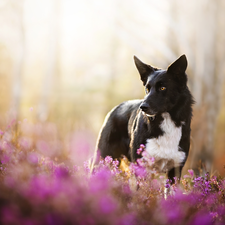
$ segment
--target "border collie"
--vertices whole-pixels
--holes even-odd
[[[121,159],[122,156],[126,156],[130,161],[135,162],[140,156],[136,152],[142,143],[146,146],[145,150],[150,156],[155,158],[154,166],[158,172],[168,172],[168,178],[174,182],[173,178],[176,176],[180,178],[182,169],[186,161],[188,155],[190,144],[190,127],[192,115],[192,110],[193,98],[187,86],[187,76],[185,72],[187,67],[187,60],[185,55],[182,55],[165,70],[153,67],[144,63],[134,56],[134,61],[146,91],[146,94],[143,100],[133,100],[124,102],[117,106],[109,112],[101,129],[98,140],[96,150],[99,151],[101,157],[111,156],[114,159]]]

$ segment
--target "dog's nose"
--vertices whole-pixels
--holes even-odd
[[[148,107],[150,107],[148,103],[143,102],[140,106],[140,109],[145,112],[150,108]]]

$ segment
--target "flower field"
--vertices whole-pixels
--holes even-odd
[[[122,160],[125,166],[122,171],[118,161],[114,161],[109,157],[101,161],[91,175],[88,161],[84,162],[83,166],[75,165],[64,156],[59,154],[60,151],[64,152],[68,146],[64,145],[60,139],[53,138],[53,134],[46,131],[49,126],[43,126],[36,124],[29,124],[25,121],[18,123],[12,121],[10,125],[0,128],[0,224],[49,225],[73,224],[92,225],[116,224],[120,225],[147,224],[161,225],[166,224],[208,225],[212,224],[219,225],[225,224],[225,179],[220,177],[211,177],[207,174],[197,178],[192,170],[173,186],[163,174],[157,174],[152,167],[154,160],[146,155],[143,145],[137,150],[138,154],[142,154],[143,158],[138,160],[135,164],[127,165],[126,159]]]

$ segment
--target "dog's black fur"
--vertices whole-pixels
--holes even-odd
[[[163,129],[161,124],[165,118],[169,118],[170,123],[175,125],[174,127],[182,132],[177,144],[177,149],[174,154],[180,154],[179,152],[183,151],[185,155],[181,162],[177,165],[170,159],[167,163],[172,161],[172,165],[165,167],[168,173],[168,177],[171,179],[176,175],[180,178],[181,171],[186,161],[188,155],[190,143],[190,127],[192,115],[192,105],[194,102],[191,94],[187,86],[187,76],[185,72],[187,67],[187,60],[185,55],[183,55],[169,66],[167,70],[158,69],[144,63],[134,56],[134,60],[144,86],[146,90],[146,97],[142,100],[136,100],[124,102],[113,109],[107,116],[100,132],[97,147],[100,152],[101,157],[111,156],[115,159],[120,159],[123,155],[133,162],[140,156],[136,152],[140,145],[141,144],[147,145],[147,139],[157,141],[166,133]],[[166,156],[161,156],[156,160],[165,160]]]

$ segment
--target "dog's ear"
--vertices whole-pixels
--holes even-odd
[[[185,55],[180,56],[175,62],[174,62],[168,67],[167,71],[172,74],[175,74],[176,75],[185,73],[187,66],[187,59]]]
[[[179,84],[179,86],[181,90],[186,86],[187,82],[187,75],[185,73],[187,66],[187,59],[185,55],[182,55],[173,63],[169,66],[167,70],[168,74],[170,74]]]
[[[144,63],[135,56],[134,57],[134,61],[137,68],[141,77],[141,81],[142,80],[144,85],[146,84],[148,76],[150,75],[148,74],[151,74],[154,70],[151,66]]]

